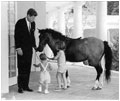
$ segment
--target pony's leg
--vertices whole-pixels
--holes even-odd
[[[100,80],[100,84],[99,87],[102,88],[104,83],[104,74],[105,66],[105,62],[104,55],[101,60],[101,65],[103,72],[102,72],[99,82]]]
[[[97,90],[102,89],[98,86],[101,85],[99,83],[99,79],[103,70],[101,66],[99,65],[97,66],[95,66],[97,73],[97,75],[95,83],[92,89],[93,90]]]
[[[93,90],[97,90],[97,89],[99,86],[99,81],[97,80],[95,80],[95,83],[92,89]]]
[[[67,85],[68,89],[70,86],[70,82],[71,84],[70,78],[68,74],[68,70],[67,69],[66,74]]]
[[[67,80],[67,88],[69,88],[71,84],[70,77],[68,75]]]

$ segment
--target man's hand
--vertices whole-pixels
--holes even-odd
[[[38,47],[33,47],[36,52],[38,51],[37,48]]]
[[[17,50],[16,48],[18,55],[22,56],[23,54],[23,52],[21,48],[18,48]]]

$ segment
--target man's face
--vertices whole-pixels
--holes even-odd
[[[29,22],[33,22],[35,20],[35,16],[33,16],[27,15],[27,18]]]

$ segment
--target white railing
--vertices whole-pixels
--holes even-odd
[[[110,28],[119,28],[119,16],[117,15],[113,15],[115,16],[107,16],[107,26],[108,30]]]

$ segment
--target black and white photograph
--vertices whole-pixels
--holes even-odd
[[[119,100],[119,27],[119,23],[120,19],[119,12],[119,0],[113,1],[79,1],[56,1],[52,1],[1,1],[1,54],[1,100],[93,100]]]

